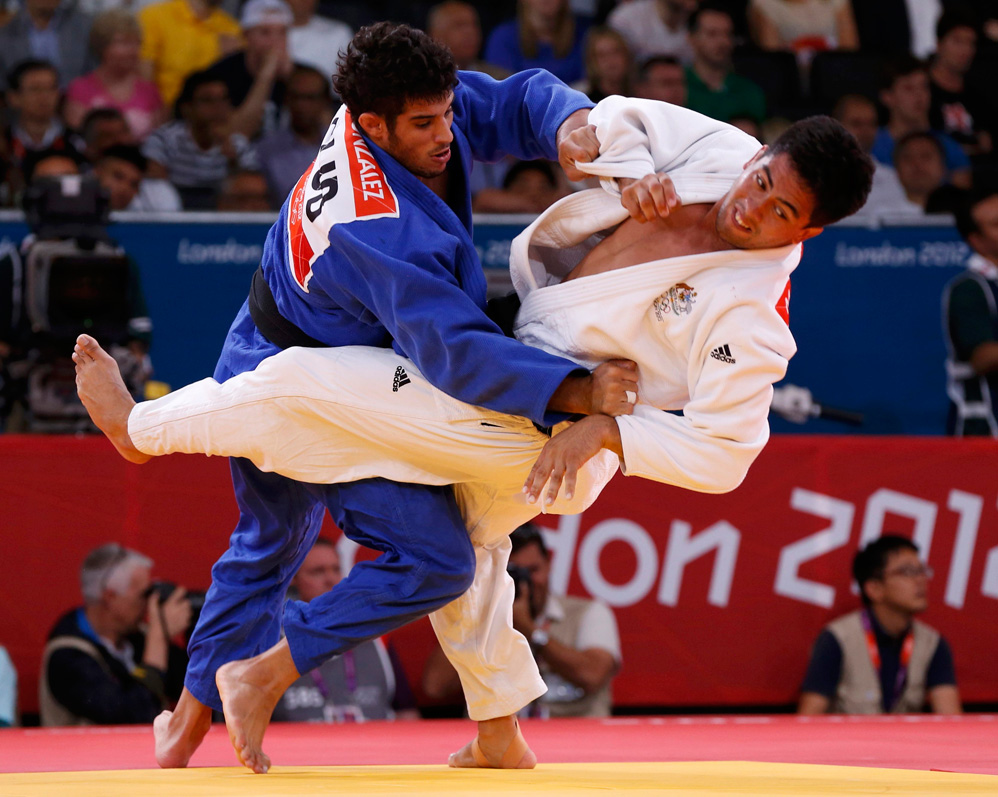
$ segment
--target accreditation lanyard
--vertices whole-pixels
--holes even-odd
[[[894,706],[902,694],[907,677],[908,669],[912,654],[914,642],[913,630],[909,629],[904,638],[901,649],[899,665],[895,681],[894,692],[887,706],[888,711]],[[879,677],[881,666],[881,658],[870,616],[868,611],[864,610],[861,614],[862,624],[864,630],[868,651],[875,670]]]

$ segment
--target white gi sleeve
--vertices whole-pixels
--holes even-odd
[[[757,140],[737,128],[685,108],[658,101],[612,96],[603,100],[590,112],[589,122],[597,127],[597,137],[601,143],[599,157],[591,163],[578,163],[580,170],[603,178],[604,188],[619,194],[614,178],[627,177],[638,179],[653,172],[665,172],[671,175],[680,170],[701,176],[723,175],[727,187],[761,146]],[[679,193],[682,200],[688,203],[693,201],[690,188]]]
[[[788,361],[796,349],[791,333],[773,307],[764,307],[760,301],[750,301],[726,310],[698,327],[689,356],[687,377],[691,396],[680,417],[640,403],[631,416],[616,417],[623,448],[622,472],[629,476],[638,476],[701,492],[718,493],[732,491],[742,482],[752,462],[769,439],[768,417],[773,384],[784,377]]]

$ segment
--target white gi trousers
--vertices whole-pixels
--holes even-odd
[[[262,362],[256,370],[234,376],[222,384],[207,378],[154,401],[138,403],[129,416],[128,430],[134,446],[146,454],[193,453],[248,458],[260,469],[310,483],[342,483],[377,477],[409,483],[452,484],[476,551],[476,574],[472,587],[460,598],[429,616],[442,648],[460,676],[472,720],[483,720],[514,713],[546,691],[526,639],[512,628],[513,583],[506,570],[510,550],[509,533],[538,514],[541,507],[526,503],[522,490],[524,479],[549,438],[528,420],[465,404],[432,387],[410,361],[386,348],[290,348]],[[545,510],[559,514],[578,514],[591,504],[619,467],[616,455],[604,450],[580,470],[574,500],[560,499]]]

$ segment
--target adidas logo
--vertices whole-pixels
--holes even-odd
[[[728,344],[716,348],[710,352],[710,357],[725,363],[733,364],[737,361],[731,356],[731,352]]]
[[[401,366],[396,368],[393,383],[393,392],[398,392],[400,387],[408,384],[412,381],[408,377],[405,370]]]

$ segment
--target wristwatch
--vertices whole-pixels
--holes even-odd
[[[532,645],[537,648],[542,648],[549,644],[550,639],[548,632],[542,628],[538,627],[532,633],[530,639]]]

